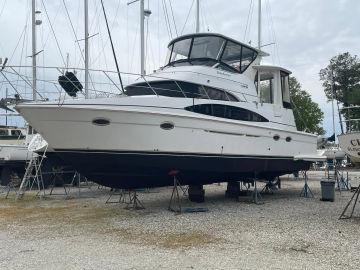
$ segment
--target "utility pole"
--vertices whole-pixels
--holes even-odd
[[[200,0],[196,0],[196,33],[199,33],[200,31]]]
[[[85,36],[84,38],[85,42],[85,60],[84,58],[85,64],[85,98],[89,98],[89,89],[88,85],[89,77],[89,46],[88,41],[89,37],[88,28],[88,0],[84,0],[84,4],[85,30],[84,32]]]

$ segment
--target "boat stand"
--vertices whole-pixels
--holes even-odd
[[[309,198],[314,198],[314,196],[308,184],[308,180],[307,171],[302,172],[305,183],[303,188],[300,194],[300,197]]]
[[[265,203],[261,201],[262,199],[262,197],[260,193],[257,188],[257,180],[255,176],[254,181],[254,189],[252,193],[252,202],[258,205],[260,204],[264,204]]]
[[[129,201],[125,202],[126,204],[126,205],[125,209],[130,210],[140,210],[145,209],[145,208],[141,202],[138,198],[137,191],[135,190],[129,189],[128,191]]]
[[[182,212],[180,198],[179,193],[179,189],[181,189],[184,195],[184,191],[181,187],[180,183],[177,178],[176,176],[178,173],[178,171],[172,171],[168,174],[172,176],[173,176],[173,187],[171,197],[169,203],[168,210],[179,214]]]
[[[359,185],[356,189],[353,195],[347,204],[340,216],[339,219],[348,219],[352,218],[359,198],[360,192],[360,183]],[[351,204],[353,204],[351,208],[350,214],[348,215],[346,215],[346,213]]]
[[[265,194],[272,194],[270,195],[274,194],[274,191],[280,189],[281,187],[280,181],[281,181],[279,177],[276,177],[275,179],[277,178],[278,182],[274,184],[271,180],[271,179],[267,181],[265,186],[264,187],[261,191],[260,193]]]
[[[110,191],[110,194],[108,198],[105,203],[105,204],[120,203],[125,203],[125,195],[126,195],[123,189],[114,189]],[[119,199],[115,201],[116,200],[111,200],[113,199],[111,198],[115,196],[119,196]]]

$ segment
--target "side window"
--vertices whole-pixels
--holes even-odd
[[[246,47],[244,47],[242,48],[241,63],[241,73],[245,71],[251,63],[252,63],[256,56],[256,53],[252,50]]]
[[[179,42],[174,43],[170,62],[179,61],[177,60],[187,59],[190,51],[190,48],[192,39],[190,38],[191,39],[186,39],[178,41]]]
[[[198,113],[212,116],[216,117],[229,119],[242,121],[261,122],[269,122],[269,120],[262,116],[256,113],[246,109],[237,107],[224,105],[220,104],[202,104],[186,107],[185,110],[192,111]]]
[[[265,103],[273,103],[273,75],[270,73],[261,73],[260,71],[260,102]],[[255,82],[257,88],[258,88],[257,83],[257,77],[256,75]]]
[[[238,71],[240,71],[240,67],[241,51],[241,46],[237,44],[230,41],[228,41],[223,54],[221,60],[222,61],[228,65],[232,67]]]
[[[11,130],[11,135],[13,136],[17,136],[18,138],[21,134],[21,131],[19,130]]]
[[[202,86],[191,83],[183,82],[178,82],[179,85],[187,98],[201,98],[206,99],[208,98],[203,87]]]
[[[282,71],[280,72],[281,80],[281,87],[283,106],[284,108],[291,109],[290,91],[289,90],[289,74],[286,73]]]
[[[0,136],[7,136],[8,134],[6,129],[0,129]]]
[[[153,89],[158,95],[172,97],[184,97],[184,95],[183,93],[177,84],[173,81],[165,81],[163,82],[151,82],[149,83]]]

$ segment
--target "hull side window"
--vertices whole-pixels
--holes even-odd
[[[269,122],[269,120],[262,116],[252,111],[246,109],[233,106],[224,105],[220,104],[200,104],[198,105],[190,106],[185,108],[185,110],[191,111],[196,113],[208,115],[216,117],[229,119],[242,121],[259,122]]]

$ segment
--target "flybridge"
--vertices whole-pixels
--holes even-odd
[[[209,33],[201,33],[181,36],[171,41],[168,46],[168,54],[165,65],[171,66],[178,65],[183,65],[184,62],[193,65],[200,65],[215,66],[230,72],[242,73],[246,71],[249,66],[253,63],[258,56],[267,56],[268,54],[245,44],[219,34]]]

